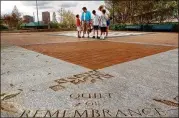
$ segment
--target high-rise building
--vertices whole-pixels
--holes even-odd
[[[34,22],[34,20],[33,16],[28,15],[24,15],[23,18],[23,22],[27,23],[31,22]]]
[[[46,11],[47,12],[42,12],[42,21],[45,23],[43,24],[48,24],[50,21],[50,12]]]

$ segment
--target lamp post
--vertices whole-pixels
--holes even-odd
[[[39,20],[38,13],[38,9],[37,0],[36,1],[36,7],[37,13],[37,17],[38,27],[39,25]]]

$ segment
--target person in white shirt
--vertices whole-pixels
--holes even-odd
[[[110,14],[108,10],[107,9],[105,14],[108,18],[106,22],[107,22],[106,36],[107,38],[109,29],[110,21],[112,18],[109,19]],[[103,9],[104,11],[105,7],[104,5],[100,5],[98,9],[100,12],[100,17],[103,13],[102,12]],[[101,34],[102,36],[102,31]]]
[[[106,15],[110,16],[110,13],[107,9],[106,10],[104,5],[100,5],[98,9],[100,11],[100,15],[102,15],[102,10],[105,9],[106,11]]]
[[[100,17],[97,15],[95,10],[92,11],[92,12],[94,16],[93,19],[93,38],[95,38],[95,30],[97,33],[97,38],[99,39],[101,37],[98,36],[99,24]]]
[[[107,24],[108,16],[106,14],[106,10],[103,9],[102,11],[102,15],[100,17],[100,25],[101,33],[101,37],[99,38],[104,39],[105,35],[106,37],[107,28]]]

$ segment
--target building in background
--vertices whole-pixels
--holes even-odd
[[[24,15],[23,18],[23,22],[26,23],[34,22],[34,20],[33,16],[28,15]]]
[[[50,21],[50,12],[46,11],[47,12],[42,12],[42,20],[44,24],[48,24]]]
[[[28,23],[22,23],[20,26],[21,29],[47,29],[48,27],[48,25],[47,24],[43,24],[42,22],[37,23],[39,22],[32,22]]]

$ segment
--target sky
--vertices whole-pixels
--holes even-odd
[[[39,19],[41,22],[42,18],[42,12],[45,11],[49,11],[51,16],[51,21],[52,19],[52,13],[55,12],[56,14],[56,18],[59,22],[59,18],[60,19],[58,14],[58,10],[62,8],[62,7],[66,9],[67,10],[71,10],[74,14],[78,14],[81,15],[82,11],[82,7],[87,7],[87,8],[89,11],[96,10],[98,14],[99,13],[98,8],[100,5],[104,5],[104,0],[99,0],[101,1],[37,1],[38,3],[39,15]],[[36,3],[36,1],[1,1],[1,13],[2,15],[7,13],[11,13],[15,5],[16,5],[18,10],[23,14],[21,15],[29,15],[33,16],[33,12],[35,16],[35,21],[37,21]]]

